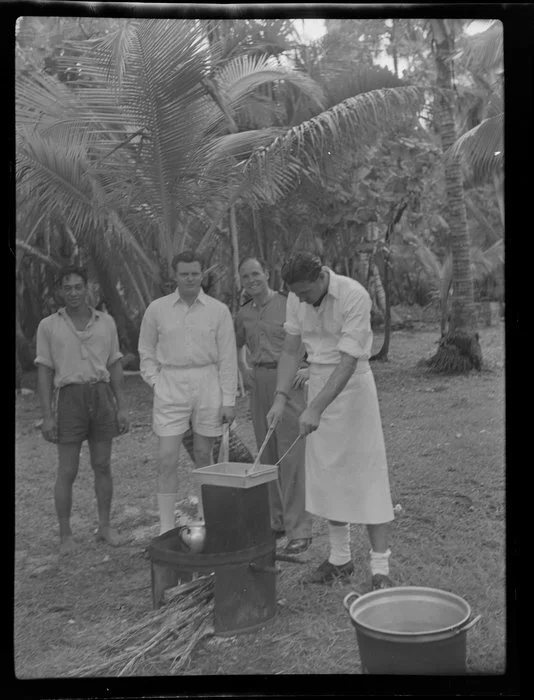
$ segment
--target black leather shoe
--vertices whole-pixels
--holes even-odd
[[[304,553],[309,549],[312,543],[312,538],[301,538],[292,540],[288,543],[284,550],[283,550],[285,554],[292,555],[296,555]]]
[[[331,564],[327,559],[304,581],[311,583],[317,583],[322,584],[331,583],[337,580],[342,581],[348,581],[353,573],[354,571],[354,566],[351,560],[345,564],[338,566]]]
[[[376,574],[372,576],[372,589],[373,591],[385,589],[390,588],[395,586],[388,576],[381,574]]]

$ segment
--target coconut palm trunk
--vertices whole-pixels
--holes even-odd
[[[470,243],[467,226],[467,220],[460,160],[456,158],[446,159],[445,176],[447,203],[447,218],[450,228],[453,265],[453,288],[451,310],[448,328],[440,343],[437,353],[430,359],[429,364],[434,371],[447,372],[462,372],[481,368],[482,355],[476,328],[476,317],[470,255]],[[456,137],[453,103],[452,59],[454,48],[454,40],[447,19],[431,20],[439,94],[437,98],[439,127],[442,146],[444,154],[454,144]]]

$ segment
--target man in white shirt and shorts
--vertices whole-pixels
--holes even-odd
[[[323,265],[318,257],[307,251],[291,256],[282,269],[282,276],[290,291],[286,309],[286,337],[278,368],[275,400],[267,416],[268,425],[282,416],[289,391],[298,368],[300,342],[304,343],[310,365],[307,407],[300,417],[300,433],[306,436],[306,511],[328,520],[330,555],[307,580],[316,583],[329,583],[337,579],[347,580],[354,571],[350,548],[350,523],[366,524],[371,545],[370,564],[373,591],[393,585],[389,577],[388,524],[394,517],[390,493],[385,447],[375,383],[369,364],[373,336],[370,323],[371,300],[365,288],[355,280],[335,273]]]
[[[152,302],[147,309],[142,321],[139,340],[140,368],[142,377],[154,390],[153,417],[153,429],[158,438],[158,491],[157,496],[160,519],[160,535],[175,527],[175,505],[178,489],[178,456],[183,437],[192,422],[196,468],[211,465],[214,439],[222,433],[222,422],[231,423],[235,416],[235,398],[237,390],[237,354],[232,317],[227,305],[205,294],[201,288],[203,269],[202,259],[190,251],[176,255],[172,263],[176,276],[177,287],[175,291]],[[204,517],[200,499],[199,516]]]

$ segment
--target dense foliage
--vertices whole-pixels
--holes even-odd
[[[75,260],[89,267],[91,302],[104,303],[116,318],[124,350],[135,350],[139,323],[147,304],[170,287],[169,262],[175,252],[189,246],[202,250],[209,265],[207,289],[234,306],[237,302],[236,260],[251,252],[267,259],[276,285],[282,260],[297,246],[317,249],[335,269],[360,279],[372,292],[376,312],[384,312],[384,269],[390,270],[389,302],[425,305],[449,292],[450,243],[442,152],[432,90],[436,77],[430,30],[425,20],[327,20],[327,35],[309,46],[300,43],[292,20],[124,20],[109,18],[23,17],[17,26],[17,271],[19,360],[28,365],[37,322],[56,307],[52,275],[60,264]],[[483,37],[473,46],[463,31],[466,21],[452,27],[457,34],[455,121],[459,140],[455,152],[465,160],[465,195],[477,298],[502,298],[502,158],[487,160],[499,134],[499,47],[484,51]],[[492,25],[490,39],[498,44],[499,26]]]

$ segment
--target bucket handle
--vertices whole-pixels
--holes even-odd
[[[350,612],[350,605],[349,600],[353,597],[357,598],[361,597],[362,594],[358,592],[354,591],[353,591],[348,594],[347,594],[343,600],[343,604],[346,610]]]
[[[481,613],[469,621],[464,626],[457,630],[456,630],[455,634],[459,634],[466,631],[470,629],[478,622],[479,622],[482,617]]]
[[[229,461],[229,436],[230,428],[229,423],[225,422],[222,429],[222,437],[220,446],[218,459],[219,463]]]

